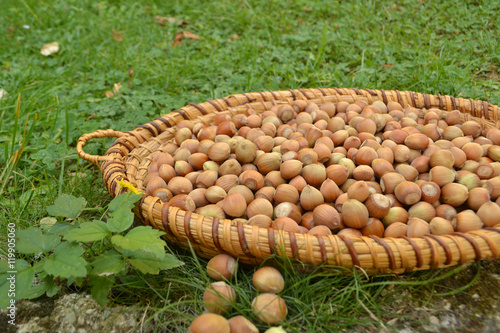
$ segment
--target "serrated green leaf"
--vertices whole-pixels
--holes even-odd
[[[27,291],[30,289],[34,279],[35,271],[28,262],[22,259],[16,259],[14,267],[11,267],[7,260],[0,261],[0,308],[5,309],[9,305],[10,299],[17,299],[17,300],[26,298]],[[11,283],[12,280],[15,284],[15,289],[10,289]]]
[[[40,227],[42,230],[47,231],[51,229],[57,223],[57,219],[53,217],[44,217],[39,221]]]
[[[57,235],[62,236],[66,235],[68,232],[78,227],[68,222],[61,222],[63,223],[58,223],[51,228],[50,229],[47,233],[48,234],[53,234]]]
[[[7,271],[12,270],[9,266],[9,264],[7,260],[0,260],[0,274],[7,274]]]
[[[110,250],[98,256],[91,264],[93,267],[93,273],[97,275],[105,275],[116,274],[122,271],[125,267],[125,263],[121,254],[115,250]]]
[[[11,297],[8,297],[10,286],[10,280],[6,280],[11,276],[7,272],[12,270],[9,266],[9,265],[8,261],[4,260],[0,260],[0,308],[2,309],[6,309],[8,305],[9,307]]]
[[[107,226],[107,224],[101,221],[97,220],[93,220],[92,222],[81,223],[79,227],[68,232],[64,237],[65,240],[75,241],[82,242],[88,242],[97,241],[101,240],[106,237],[109,233]]]
[[[49,290],[49,286],[47,283],[43,282],[38,284],[37,284],[28,289],[24,295],[25,299],[33,299],[41,296]]]
[[[17,272],[16,277],[16,299],[22,299],[26,298],[27,291],[30,289],[33,283],[35,275],[35,270],[27,261],[20,259],[16,259],[15,267]]]
[[[165,270],[170,269],[184,264],[180,261],[172,255],[165,253],[159,255],[156,253],[147,252],[142,250],[138,250],[133,252],[131,256],[127,261],[136,269],[143,273],[154,274],[158,274],[160,270]]]
[[[74,282],[76,286],[81,287],[83,285],[84,281],[85,281],[83,277],[76,277],[75,280],[75,282]]]
[[[57,285],[56,283],[52,282],[48,282],[47,285],[46,295],[49,297],[52,297],[57,294],[62,287],[61,285]]]
[[[127,256],[129,251],[143,250],[159,254],[164,253],[164,246],[167,244],[159,237],[164,233],[149,226],[140,226],[132,229],[125,236],[115,235],[111,238],[112,244]]]
[[[77,244],[63,241],[47,259],[44,266],[45,271],[49,274],[63,278],[67,278],[71,276],[82,277],[86,276],[87,273],[86,268],[87,263],[81,256],[84,252],[83,248]]]
[[[142,198],[142,194],[136,194],[132,192],[126,192],[116,197],[109,203],[108,208],[111,212],[115,211],[119,208],[127,208],[129,211],[133,208],[135,203]]]
[[[56,235],[43,235],[41,230],[35,227],[31,227],[24,230],[18,230],[16,233],[16,248],[17,252],[25,254],[29,254],[38,253],[42,252],[47,253],[53,250],[60,242],[60,237]]]
[[[130,209],[130,207],[122,206],[113,212],[107,222],[109,231],[114,232],[122,232],[128,229],[132,225],[134,218],[134,213]]]
[[[85,207],[87,203],[85,199],[81,197],[77,199],[75,196],[64,194],[63,193],[60,197],[55,200],[54,205],[47,207],[47,211],[50,215],[68,218],[75,219],[79,214]]]
[[[107,301],[107,297],[111,288],[115,282],[115,277],[105,277],[101,276],[91,275],[89,279],[89,284],[92,286],[91,291],[92,296],[101,306],[105,305]]]

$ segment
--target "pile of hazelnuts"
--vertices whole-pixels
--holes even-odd
[[[233,287],[228,283],[235,275],[238,267],[237,262],[234,258],[226,254],[218,254],[208,262],[207,269],[208,276],[217,281],[210,284],[205,290],[203,296],[203,304],[206,312],[194,319],[189,328],[188,333],[237,333],[241,332],[252,333],[259,333],[258,329],[252,322],[242,315],[237,315],[228,319],[224,318],[236,304],[237,295]],[[282,323],[286,318],[288,312],[285,300],[277,294],[284,290],[285,282],[283,277],[279,270],[270,266],[263,266],[255,271],[252,277],[252,283],[257,293],[251,304],[253,314],[262,324],[273,325]],[[279,326],[269,328],[265,333],[281,333],[286,332]]]
[[[382,237],[418,237],[427,234],[439,235],[496,226],[500,212],[500,128],[484,128],[476,121],[466,121],[459,110],[448,111],[403,106],[393,101],[386,103],[377,100],[371,104],[363,101],[316,104],[305,100],[296,100],[289,104],[279,104],[264,112],[258,112],[249,106],[245,112],[231,116],[227,113],[218,113],[210,126],[202,122],[184,121],[178,122],[174,139],[167,143],[146,162],[147,171],[141,184],[148,195],[155,196],[168,205],[207,216],[233,220],[247,225],[321,236],[336,234],[354,238],[371,235]]]

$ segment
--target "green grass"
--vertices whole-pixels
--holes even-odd
[[[191,102],[196,103],[242,92],[310,87],[348,87],[409,90],[487,100],[500,105],[499,68],[500,64],[498,15],[500,3],[450,0],[442,2],[394,1],[147,1],[2,0],[0,5],[0,87],[9,93],[0,102],[0,222],[13,221],[23,230],[48,215],[45,209],[62,193],[85,197],[91,207],[103,206],[110,200],[97,168],[77,157],[75,146],[79,135],[99,129],[128,130]],[[290,309],[286,328],[305,331],[309,328],[339,330],[355,324],[376,329],[392,317],[380,305],[391,301],[389,296],[382,296],[385,285],[372,282],[394,281],[392,277],[372,278],[368,284],[364,276],[344,277],[325,276],[319,272],[309,275],[289,271],[289,286],[284,294]],[[153,332],[168,328],[184,329],[197,314],[203,311],[199,301],[207,279],[203,272],[204,260],[195,261],[190,254],[179,254],[186,263],[183,267],[155,277],[131,277],[130,281],[123,281],[126,292],[117,291],[114,302],[147,308],[145,325]],[[236,281],[240,306],[233,312],[247,314],[253,292],[248,281],[253,268],[241,270]],[[112,140],[94,140],[84,148],[91,154],[103,154]],[[62,48],[57,54],[47,57],[40,55],[42,44],[58,41]],[[175,48],[171,42],[182,29],[199,35],[200,40],[185,39]],[[187,21],[184,25],[166,23],[163,27],[153,20],[155,16],[174,17]],[[105,94],[118,82],[124,84],[118,95],[108,99]],[[403,281],[426,280],[436,272],[401,278]]]

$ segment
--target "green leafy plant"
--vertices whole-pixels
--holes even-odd
[[[113,198],[100,220],[85,221],[81,213],[86,210],[86,199],[63,194],[47,210],[50,215],[67,219],[57,223],[57,219],[48,219],[48,223],[43,224],[44,228],[34,227],[16,231],[16,253],[25,255],[33,260],[16,259],[16,299],[32,299],[46,294],[49,298],[53,296],[65,285],[89,286],[93,297],[101,304],[105,304],[112,287],[122,277],[133,272],[140,274],[157,274],[162,270],[170,269],[184,264],[172,255],[165,252],[165,243],[161,238],[162,232],[147,226],[140,226],[130,229],[134,220],[133,207],[142,196],[131,191]],[[6,275],[9,270],[7,261],[0,261],[0,275]],[[0,293],[7,295],[8,283],[0,284]],[[10,300],[5,298],[0,301],[0,307],[5,308]],[[4,276],[0,281],[8,281]]]

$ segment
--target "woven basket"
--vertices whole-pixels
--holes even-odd
[[[201,257],[210,258],[220,253],[226,253],[238,258],[242,262],[256,265],[272,254],[284,256],[315,266],[325,264],[350,268],[357,266],[370,273],[401,273],[417,270],[434,269],[486,259],[494,260],[500,257],[500,223],[494,227],[465,233],[455,233],[443,236],[428,235],[417,238],[393,238],[363,237],[357,240],[335,235],[319,237],[307,234],[298,234],[236,223],[229,219],[223,220],[200,215],[162,204],[158,198],[144,195],[136,210],[137,216],[146,224],[165,232],[166,241],[185,247],[191,246]],[[161,151],[166,143],[173,139],[177,124],[184,119],[196,123],[202,122],[209,125],[218,113],[226,113],[232,116],[243,112],[250,107],[260,113],[270,109],[273,105],[290,103],[298,98],[318,103],[343,101],[351,103],[361,100],[370,103],[379,100],[384,102],[397,101],[404,107],[409,105],[418,108],[438,108],[446,111],[459,110],[462,114],[462,121],[475,120],[485,128],[500,127],[498,106],[486,102],[447,96],[422,94],[409,91],[392,91],[360,89],[317,88],[237,94],[199,104],[193,103],[140,126],[129,132],[120,132],[109,129],[83,135],[78,141],[77,150],[80,157],[99,166],[106,186],[111,195],[115,196],[126,190],[117,185],[116,180],[124,180],[141,189],[154,153]],[[89,155],[82,150],[88,139],[118,137],[104,156]]]

